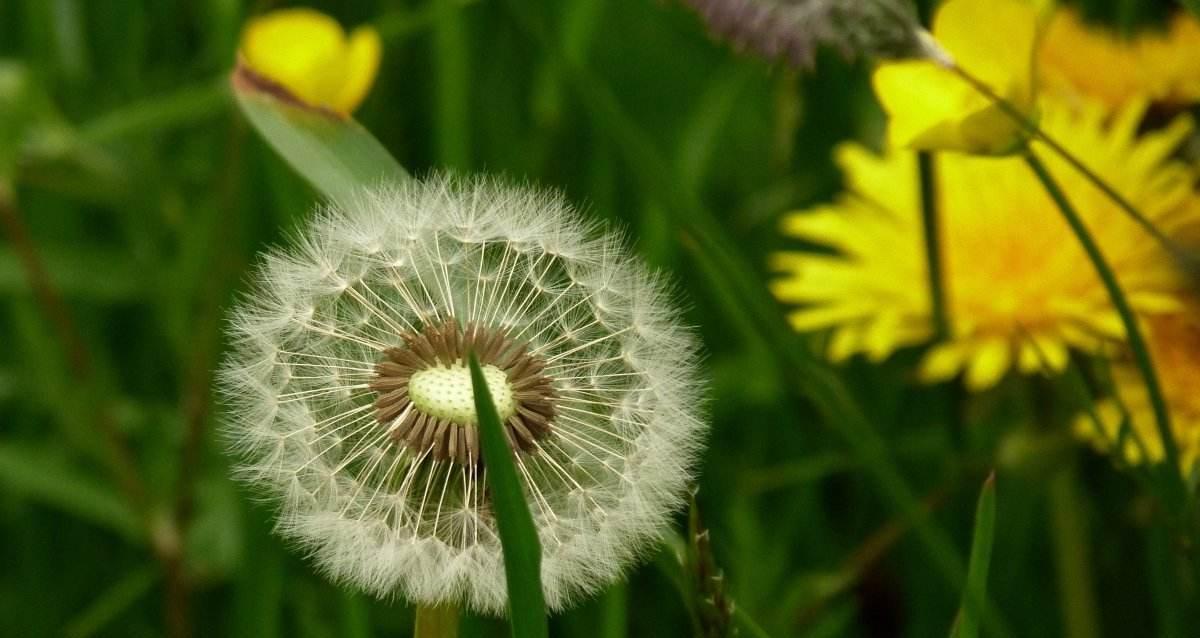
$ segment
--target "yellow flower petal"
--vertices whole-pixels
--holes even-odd
[[[882,106],[889,116],[889,140],[894,146],[933,150],[954,150],[986,154],[998,154],[1012,151],[1024,142],[1022,128],[958,76],[933,61],[904,61],[880,65],[873,75],[873,85]],[[1036,7],[1021,0],[950,0],[940,8],[935,19],[933,36],[952,55],[956,64],[981,80],[1020,108],[1033,112],[1033,53],[1039,24]]]
[[[1036,7],[1023,0],[950,0],[943,4],[936,14],[933,29],[934,38],[953,55],[956,63],[1007,97],[1028,102],[1033,83],[1033,56],[1039,21]]]
[[[277,84],[302,103],[347,115],[359,104],[371,87],[378,69],[382,46],[378,35],[372,28],[358,28],[348,41],[340,25],[330,17],[311,9],[298,8],[275,11],[250,20],[243,33],[240,49],[241,62],[253,72]]]
[[[969,391],[980,391],[994,386],[1009,370],[1012,360],[1012,352],[1010,344],[1004,339],[993,339],[983,343],[973,354],[968,364],[964,383]]]
[[[939,383],[954,378],[962,369],[970,352],[970,346],[964,343],[956,342],[950,342],[936,345],[925,356],[918,372],[919,379],[925,383]]]
[[[1150,29],[1130,39],[1102,27],[1086,23],[1074,9],[1064,8],[1054,12],[1038,50],[1041,88],[1057,96],[1073,99],[1097,100],[1114,109],[1134,99],[1146,98],[1180,104],[1200,102],[1200,21],[1188,11],[1178,11],[1164,31]]]
[[[1018,367],[1022,373],[1032,373],[1041,371],[1053,373],[1058,373],[1064,370],[1069,360],[1069,354],[1065,344],[1061,340],[1045,335],[1032,335],[1021,344],[1018,356]]]
[[[377,74],[382,55],[382,44],[379,34],[371,27],[358,27],[350,36],[346,60],[347,72],[340,94],[334,101],[335,109],[341,112],[352,112],[363,101],[370,89]]]
[[[934,63],[926,61],[904,61],[880,65],[872,76],[873,86],[884,110],[889,114],[888,135],[890,146],[899,147],[961,149],[965,144],[958,133],[958,122],[964,115],[986,107],[986,98],[977,94],[965,82]]]
[[[1062,371],[1071,350],[1101,356],[1112,353],[1126,336],[1104,286],[1071,231],[1026,164],[1018,157],[989,157],[946,152],[933,164],[937,173],[945,287],[950,341],[933,349],[922,362],[920,377],[925,382],[941,382],[969,369],[973,388],[996,383],[1014,365],[1025,373]],[[797,330],[830,330],[827,355],[837,361],[861,354],[876,359],[905,346],[926,343],[932,330],[921,208],[915,193],[915,153],[893,149],[879,156],[854,145],[837,149],[848,191],[827,204],[789,215],[784,231],[837,248],[834,254],[795,251],[772,256],[771,269],[781,274],[771,286],[778,299],[802,308],[794,318]],[[1136,103],[1112,115],[1046,100],[1042,105],[1043,126],[1163,229],[1200,229],[1200,200],[1191,189],[1200,172],[1171,156],[1182,144],[1188,121],[1177,120],[1154,135],[1139,134],[1134,125],[1144,108]],[[1145,321],[1180,310],[1181,292],[1190,282],[1167,252],[1090,183],[1060,161],[1046,162],[1114,268],[1128,298]]]

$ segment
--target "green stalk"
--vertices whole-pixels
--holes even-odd
[[[1003,112],[1019,124],[1024,131],[1032,138],[1043,143],[1083,176],[1138,224],[1172,255],[1193,272],[1200,272],[1200,259],[1184,250],[1166,235],[1128,200],[1118,192],[1105,180],[1089,168],[1076,156],[1048,134],[1033,120],[1010,101],[1001,96],[985,83],[955,63],[947,68],[954,73],[991,101]]]
[[[461,170],[469,169],[471,142],[470,138],[469,87],[468,80],[470,76],[469,46],[470,40],[467,27],[461,12],[459,3],[453,0],[437,0],[439,14],[434,23],[432,43],[435,68],[434,104],[433,112],[437,157],[441,165]]]
[[[1176,483],[1182,480],[1179,475],[1178,451],[1172,432],[1169,414],[1152,360],[1134,313],[1125,296],[1114,272],[1082,220],[1057,183],[1040,160],[1028,150],[1023,157],[1056,204],[1095,268],[1102,281],[1126,331],[1129,345],[1146,387],[1163,447],[1167,466]]]
[[[460,609],[454,605],[439,605],[435,606],[417,605],[414,623],[414,638],[457,638],[460,618]]]
[[[941,232],[937,196],[937,188],[933,153],[919,152],[918,159],[924,241],[928,273],[928,281],[931,297],[931,310],[936,338],[940,341],[948,336],[948,321],[940,236]]]
[[[623,638],[627,637],[628,617],[628,604],[629,590],[628,585],[622,582],[618,582],[610,587],[602,596],[600,600],[600,626],[596,635],[600,638]]]
[[[1060,602],[1064,627],[1063,635],[1067,638],[1095,638],[1100,636],[1097,602],[1094,595],[1090,565],[1090,546],[1084,510],[1081,506],[1082,498],[1079,492],[1075,467],[1072,463],[1057,473],[1049,482],[1048,503]]]

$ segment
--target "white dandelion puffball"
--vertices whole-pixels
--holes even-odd
[[[333,579],[385,598],[400,595],[421,604],[456,603],[484,613],[502,613],[507,601],[503,559],[480,453],[466,352],[476,352],[498,410],[542,545],[542,578],[548,607],[556,609],[613,581],[640,554],[652,547],[682,501],[703,437],[695,336],[681,325],[667,284],[631,257],[621,240],[586,222],[558,195],[483,179],[434,178],[363,193],[351,206],[326,208],[291,248],[270,251],[257,272],[253,288],[231,315],[232,346],[220,376],[233,448],[240,454],[239,477],[259,487],[279,508],[279,533],[303,546]]]

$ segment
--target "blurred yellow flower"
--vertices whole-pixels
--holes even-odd
[[[1024,142],[1021,126],[942,63],[928,59],[882,63],[873,74],[875,93],[888,116],[888,135],[891,146],[931,150],[954,150],[987,154],[997,154],[1012,151]],[[952,57],[956,65],[966,70],[1023,111],[1033,112],[1034,103],[1033,58],[1037,35],[1038,9],[1025,0],[948,0],[935,15],[932,33],[935,39]]]
[[[1053,14],[1038,53],[1040,84],[1046,91],[1065,97],[1082,97],[1103,102],[1114,108],[1139,97],[1163,102],[1184,104],[1200,101],[1200,20],[1188,12],[1180,11],[1170,21],[1165,31],[1147,31],[1127,40],[1112,31],[1085,23],[1076,11],[1064,8]]]
[[[1180,451],[1180,461],[1185,475],[1191,472],[1200,456],[1200,394],[1197,390],[1197,383],[1200,378],[1200,299],[1191,297],[1182,312],[1150,318],[1146,321],[1148,343],[1171,415],[1172,428]],[[1124,460],[1132,464],[1160,461],[1163,457],[1163,448],[1142,377],[1132,361],[1122,360],[1113,365],[1113,381],[1118,400],[1105,400],[1097,405],[1097,420],[1086,414],[1076,419],[1075,432],[1103,452],[1111,452],[1119,443]],[[1119,437],[1127,414],[1130,431],[1123,440]]]
[[[374,82],[380,62],[382,47],[379,35],[373,28],[365,26],[357,28],[347,36],[341,26],[329,16],[310,9],[296,8],[273,11],[251,20],[243,32],[240,49],[241,63],[255,74],[278,85],[302,103],[346,115],[353,111],[363,100]]]
[[[1124,329],[1094,268],[1031,170],[1020,158],[943,154],[936,158],[950,338],[929,351],[922,364],[919,377],[930,383],[965,373],[966,386],[976,391],[994,385],[1014,366],[1023,372],[1064,368],[1070,347],[1093,352],[1124,337]],[[828,355],[838,361],[860,352],[878,361],[901,347],[925,342],[932,332],[915,153],[895,150],[880,157],[852,143],[837,152],[849,189],[831,204],[788,215],[782,228],[787,235],[830,247],[838,253],[788,252],[772,256],[772,268],[787,276],[773,283],[773,292],[784,301],[804,305],[789,315],[796,330],[831,329]],[[1145,105],[1128,106],[1110,121],[1099,105],[1081,110],[1045,103],[1044,125],[1167,233],[1200,221],[1200,202],[1192,187],[1197,170],[1169,157],[1193,127],[1182,117],[1160,131],[1136,136]],[[1034,147],[1085,220],[1116,272],[1134,308],[1145,313],[1177,311],[1181,277],[1162,248],[1089,182],[1035,143]]]

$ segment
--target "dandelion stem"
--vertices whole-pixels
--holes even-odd
[[[996,93],[991,87],[957,64],[951,64],[947,68],[954,73],[995,104],[998,108],[1021,126],[1029,136],[1044,144],[1076,170],[1145,230],[1173,256],[1193,272],[1200,271],[1200,260],[1182,249],[1178,244],[1167,236],[1126,198],[1114,189],[1109,183],[1088,167],[1075,155],[1047,133],[1033,120],[1010,101]]]
[[[1056,204],[1087,254],[1101,279],[1126,330],[1129,345],[1144,381],[1155,417],[1155,421],[1162,444],[1168,469],[1176,482],[1180,480],[1178,472],[1178,450],[1172,434],[1169,415],[1151,357],[1140,330],[1137,319],[1124,294],[1114,272],[1080,217],[1044,164],[1031,152],[1026,151],[1025,160]]]
[[[1048,487],[1048,503],[1057,572],[1057,579],[1064,626],[1063,635],[1069,638],[1094,638],[1100,635],[1097,608],[1093,588],[1089,558],[1090,547],[1084,511],[1082,507],[1075,466],[1071,463],[1050,480]]]
[[[924,241],[932,315],[936,340],[944,340],[948,334],[948,321],[940,236],[941,232],[937,196],[937,187],[933,154],[921,151],[918,155],[918,161]]]
[[[469,86],[468,80],[471,76],[469,68],[469,47],[470,39],[466,24],[462,17],[460,4],[454,0],[438,0],[435,4],[438,8],[438,15],[434,22],[432,43],[434,64],[436,69],[435,77],[433,113],[437,155],[441,164],[461,170],[469,169],[471,145],[470,141]]]
[[[457,606],[447,604],[434,606],[418,605],[416,609],[414,625],[414,638],[457,638],[459,633],[460,611]]]

